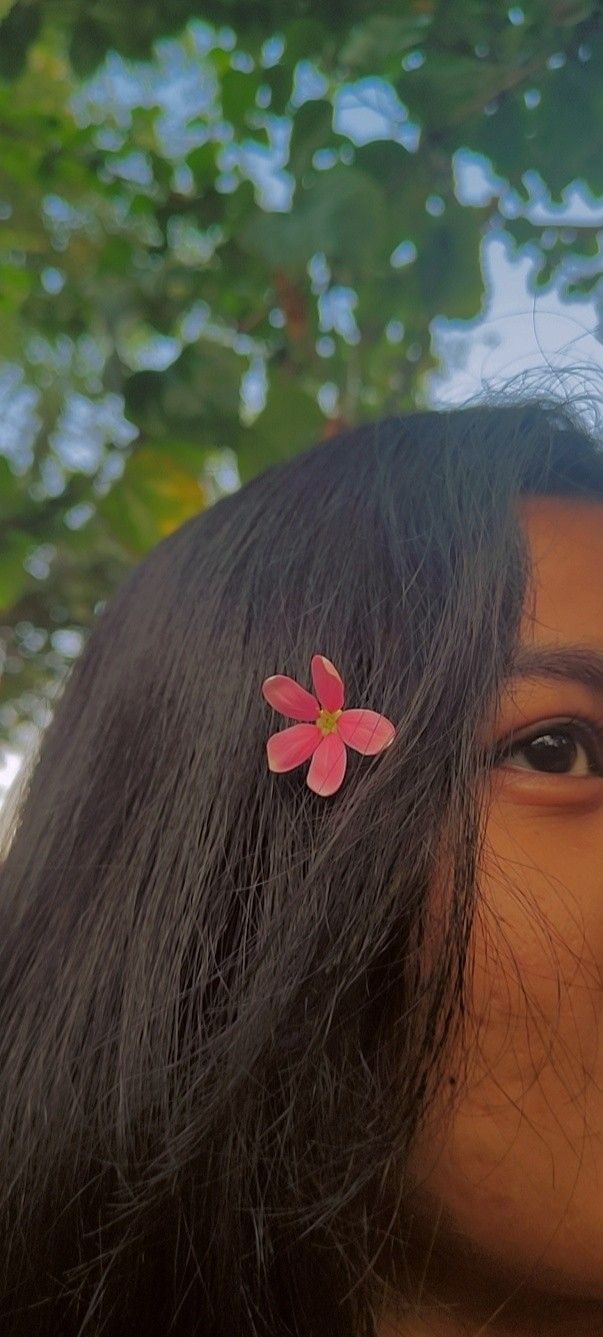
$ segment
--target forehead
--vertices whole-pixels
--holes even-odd
[[[538,626],[534,626],[526,608],[524,634],[527,639],[547,640],[554,639],[596,641],[603,645],[603,497],[601,503],[570,498],[542,497],[526,497],[519,500],[518,511],[520,522],[528,538],[534,569],[534,612]]]

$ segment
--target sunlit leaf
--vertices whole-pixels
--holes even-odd
[[[133,453],[128,462],[119,487],[111,490],[98,504],[98,513],[122,544],[134,554],[142,554],[182,524],[186,520],[203,509],[207,501],[202,484],[193,474],[175,464],[164,452],[152,447],[145,447]]]

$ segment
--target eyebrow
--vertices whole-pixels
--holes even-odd
[[[513,657],[509,678],[523,677],[533,679],[572,680],[603,694],[603,655],[592,646],[577,644],[566,644],[558,646],[533,646],[521,645]]]

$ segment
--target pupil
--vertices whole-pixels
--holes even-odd
[[[576,750],[576,743],[570,736],[559,731],[555,734],[545,734],[530,744],[528,751],[536,751],[536,760],[544,765],[546,769],[554,773],[561,772],[571,767],[575,760]]]

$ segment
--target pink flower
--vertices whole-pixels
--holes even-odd
[[[269,736],[266,746],[269,770],[280,773],[290,771],[312,756],[306,779],[309,788],[321,796],[333,795],[340,787],[345,774],[347,759],[346,746],[366,755],[374,755],[388,747],[393,741],[396,729],[387,718],[375,711],[366,709],[343,710],[344,698],[344,682],[332,663],[325,656],[313,655],[311,662],[311,674],[316,696],[309,692],[293,679],[284,675],[275,675],[265,679],[261,689],[265,700],[283,715],[302,722]]]

